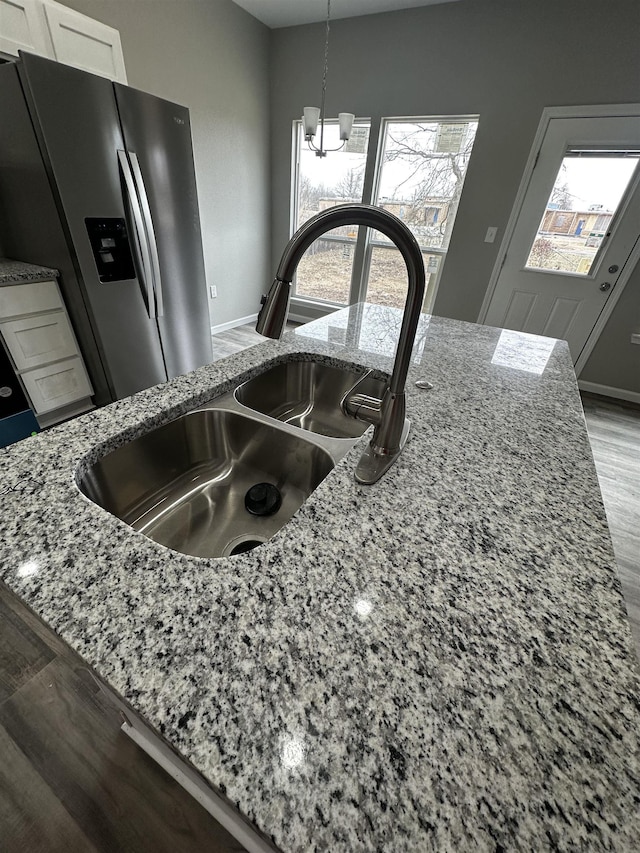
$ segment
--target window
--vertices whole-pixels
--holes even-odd
[[[590,149],[574,147],[566,151],[527,259],[526,269],[564,272],[585,276],[590,274],[605,236],[613,228],[613,221],[627,192],[640,158],[639,151]]]
[[[318,211],[340,204],[362,201],[380,206],[402,219],[414,234],[423,252],[427,282],[423,311],[431,310],[450,239],[478,124],[477,117],[384,119],[373,132],[370,121],[360,120],[354,124],[354,134],[342,151],[330,153],[324,158],[317,158],[305,143],[300,122],[295,123],[295,147],[296,159],[292,232]],[[328,233],[311,246],[298,267],[294,292],[297,299],[341,305],[362,301],[399,307],[404,307],[407,287],[406,267],[399,252],[386,236],[376,231],[346,226]],[[338,146],[337,121],[325,124],[325,145],[329,148]],[[376,161],[369,153],[379,149],[380,153]]]
[[[477,120],[449,118],[445,120],[414,119],[388,120],[382,123],[383,148],[377,171],[376,191],[373,203],[393,213],[404,212],[401,218],[414,234],[423,252],[427,284],[423,304],[423,311],[429,311],[435,298],[436,286],[449,243],[477,128]],[[405,267],[399,252],[385,236],[376,232],[371,236],[366,295],[366,301],[402,307],[406,299],[407,283]],[[380,282],[384,282],[383,292],[380,291]],[[392,277],[388,271],[392,269],[396,272]]]
[[[351,138],[342,150],[335,151],[320,159],[306,146],[301,123],[296,122],[296,189],[294,211],[294,231],[318,212],[340,204],[362,201],[370,122],[355,122]],[[354,249],[359,231],[358,227],[343,227],[326,233],[307,250],[296,271],[295,294],[300,297],[340,304],[348,304],[351,284]],[[325,122],[325,147],[338,148],[340,144],[337,121]]]

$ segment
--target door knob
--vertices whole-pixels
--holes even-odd
[[[604,292],[608,291],[611,287],[611,283],[609,282],[603,282],[599,285],[599,289]]]

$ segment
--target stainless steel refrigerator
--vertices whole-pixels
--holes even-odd
[[[0,67],[0,255],[59,268],[61,289],[94,387],[96,404],[119,399],[212,361],[209,314],[188,109],[129,87],[34,55],[22,54],[20,60]]]

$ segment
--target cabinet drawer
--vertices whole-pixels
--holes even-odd
[[[64,308],[57,285],[54,281],[42,281],[14,285],[0,286],[0,319],[2,320],[12,317]]]
[[[91,396],[93,391],[82,362],[78,356],[64,361],[31,370],[20,375],[26,388],[34,409],[37,414],[51,411],[83,398]]]
[[[69,321],[64,311],[57,311],[49,314],[37,315],[7,322],[0,324],[0,331],[19,371],[43,365],[54,361],[71,357],[79,354]]]

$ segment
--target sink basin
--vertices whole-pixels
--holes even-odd
[[[386,384],[370,375],[347,368],[341,368],[319,362],[299,360],[278,364],[244,383],[236,389],[235,394],[237,401],[248,408],[297,427],[321,435],[340,438],[356,438],[362,435],[369,425],[344,414],[340,405],[345,395],[358,385],[357,391],[381,398]]]
[[[207,409],[186,414],[111,452],[96,462],[78,484],[85,496],[153,540],[182,553],[204,557],[227,556],[247,551],[267,540],[287,522],[335,465],[332,456],[321,447],[279,428],[230,411]],[[257,515],[246,508],[245,498],[251,487],[264,482],[278,488],[282,503],[273,514]]]

